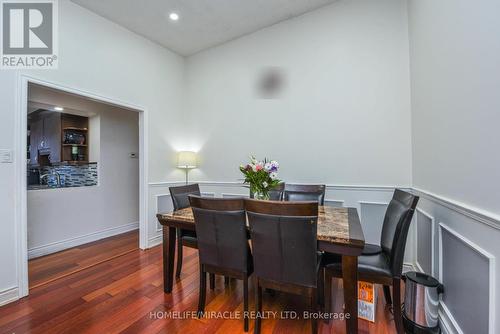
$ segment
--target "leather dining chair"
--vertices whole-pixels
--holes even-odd
[[[283,199],[284,190],[285,186],[285,183],[281,182],[283,183],[279,183],[276,187],[272,188],[269,192],[269,200],[278,201],[284,200]],[[252,191],[250,191],[250,198],[254,199],[254,195]]]
[[[317,201],[322,207],[324,204],[326,185],[308,185],[290,184],[286,184],[284,191],[284,201]]]
[[[201,195],[199,185],[197,184],[192,184],[190,185],[171,187],[169,189],[173,203],[174,211],[189,207],[190,205],[188,197],[190,195]],[[197,237],[194,231],[177,228],[177,256],[176,277],[179,278],[181,273],[182,268],[183,256],[183,246],[197,249]]]
[[[254,261],[254,277],[256,296],[256,312],[262,312],[262,289],[265,288],[295,294],[307,296],[310,300],[311,312],[317,312],[317,303],[318,287],[321,292],[322,282],[322,274],[320,276],[321,254],[317,252],[317,232],[318,202],[298,202],[262,201],[250,199],[245,199],[245,205],[249,223]],[[256,316],[254,333],[260,333],[261,325],[261,318]],[[317,320],[312,316],[312,333],[317,333]]]
[[[418,203],[419,197],[404,191],[396,189],[386,211],[382,230],[380,246],[372,245],[368,245],[358,259],[358,276],[360,280],[383,285],[385,298],[387,303],[391,304],[390,286],[392,286],[393,292],[393,303],[394,316],[397,332],[400,334],[404,333],[401,311],[401,282],[403,262],[407,236],[414,212]],[[324,259],[325,281],[325,312],[330,312],[331,300],[331,281],[333,277],[342,277],[342,266],[340,257],[333,254],[324,253]]]
[[[207,198],[191,195],[189,199],[193,212],[198,242],[200,270],[200,287],[198,311],[198,315],[202,316],[204,312],[206,295],[206,274],[210,273],[243,280],[244,310],[244,331],[247,332],[249,327],[248,312],[248,277],[253,273],[253,266],[252,255],[247,237],[245,204],[243,198],[223,199]]]

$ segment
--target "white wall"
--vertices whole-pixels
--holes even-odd
[[[472,1],[462,0],[421,0],[410,2],[410,20],[413,150],[413,180],[414,186],[496,214],[500,216],[500,156],[497,152],[500,139],[498,128],[500,121],[500,97],[498,93],[500,85],[500,22],[497,15],[500,10],[500,2],[493,0]]]
[[[192,179],[215,181],[235,181],[241,178],[238,166],[247,160],[249,154],[276,159],[281,163],[281,178],[288,182],[317,182],[335,184],[378,185],[395,185],[408,186],[411,182],[411,144],[407,18],[406,2],[397,0],[366,1],[340,1],[330,6],[281,23],[187,58],[186,75],[186,99],[187,123],[191,128],[185,148],[200,150],[200,168],[191,172]],[[287,73],[288,83],[281,99],[257,99],[255,93],[255,84],[259,73],[265,66],[279,66]]]
[[[174,154],[174,150],[169,143],[182,132],[180,116],[184,62],[183,58],[96,15],[66,0],[60,0],[59,5],[59,70],[40,70],[28,72],[34,77],[67,87],[75,88],[113,99],[145,107],[149,114],[149,153],[151,162],[149,166],[149,180],[169,180],[171,168],[170,161]],[[0,265],[2,269],[0,277],[0,294],[5,290],[17,295],[16,288],[18,283],[16,267],[16,258],[15,213],[14,209],[15,199],[14,183],[16,172],[13,164],[0,164],[0,212],[2,232],[0,236]],[[16,139],[14,138],[16,97],[18,93],[17,73],[10,71],[0,71],[0,148],[14,149]],[[25,159],[25,152],[15,152],[16,159]]]
[[[87,138],[89,150],[89,161],[94,162],[99,162],[101,154],[100,153],[100,132],[101,134],[100,123],[101,119],[100,115],[94,115],[89,118],[89,131],[88,129],[89,138]]]
[[[97,115],[93,117],[100,121],[90,123],[90,139],[95,141],[95,145],[90,146],[91,161],[98,161],[98,186],[74,188],[35,190],[28,191],[28,245],[29,255],[36,257],[114,234],[138,228],[139,216],[139,159],[129,157],[130,152],[139,153],[139,118],[137,112],[122,109],[69,94],[34,86],[30,90],[30,101],[59,106]],[[98,126],[94,130],[91,126]]]
[[[416,247],[420,247],[415,263],[422,263],[427,272],[439,278],[445,286],[445,293],[440,304],[440,318],[446,332],[481,333],[500,333],[500,308],[497,304],[500,287],[498,259],[500,255],[500,157],[498,153],[500,114],[500,97],[498,93],[500,85],[500,22],[498,18],[500,2],[493,0],[472,1],[464,0],[409,0],[409,21],[412,105],[413,185],[421,196],[417,222]]]

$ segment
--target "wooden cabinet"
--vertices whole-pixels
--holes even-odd
[[[57,162],[61,162],[61,148],[60,144],[61,124],[61,115],[58,113],[53,113],[48,115],[44,119],[44,139],[48,148],[50,149],[50,154],[49,159],[51,163]]]
[[[89,162],[88,137],[88,126],[89,122],[87,117],[68,114],[63,114],[61,120],[61,161],[82,162]]]
[[[45,165],[54,163],[65,162],[72,162],[85,163],[89,161],[88,138],[88,117],[49,111],[40,109],[32,113],[28,117],[28,125],[30,132],[29,141],[29,145],[30,160],[31,164]]]
[[[41,111],[37,111],[29,115],[28,121],[30,132],[30,158],[32,164],[42,164],[60,162],[61,160],[61,144],[60,140],[61,134],[61,114],[42,110]]]

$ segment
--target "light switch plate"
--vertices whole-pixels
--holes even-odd
[[[10,149],[0,149],[0,163],[12,163],[13,161],[13,151]]]

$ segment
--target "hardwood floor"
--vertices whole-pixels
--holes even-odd
[[[60,278],[88,268],[138,249],[139,243],[139,232],[136,230],[108,238],[103,239],[45,256],[30,260],[28,265],[29,271],[29,283],[30,289],[40,286]]]
[[[161,248],[159,246],[146,251],[135,250],[123,255],[80,271],[31,290],[29,297],[0,308],[0,333],[194,333],[243,333],[243,321],[239,319],[228,320],[220,319],[196,319],[184,314],[187,319],[173,319],[173,315],[180,317],[183,312],[196,311],[198,300],[198,264],[197,251],[190,248],[184,248],[184,261],[181,279],[174,284],[172,294],[163,294]],[[241,312],[243,301],[242,285],[240,281],[231,280],[230,284],[225,286],[223,277],[217,277],[215,290],[207,289],[207,312]],[[307,302],[300,297],[278,293],[274,296],[264,293],[263,310],[279,312],[285,310],[301,313],[307,310]],[[395,333],[394,323],[391,315],[384,306],[382,289],[378,289],[377,324],[359,320],[359,333]],[[310,321],[301,319],[284,319],[272,318],[262,320],[262,333],[310,333]],[[328,325],[320,320],[319,333],[345,333],[344,321],[332,321]],[[340,280],[333,281],[333,312],[341,312],[343,299]],[[254,293],[253,284],[250,290],[250,311],[254,310]],[[250,333],[253,332],[254,320],[250,324]]]

